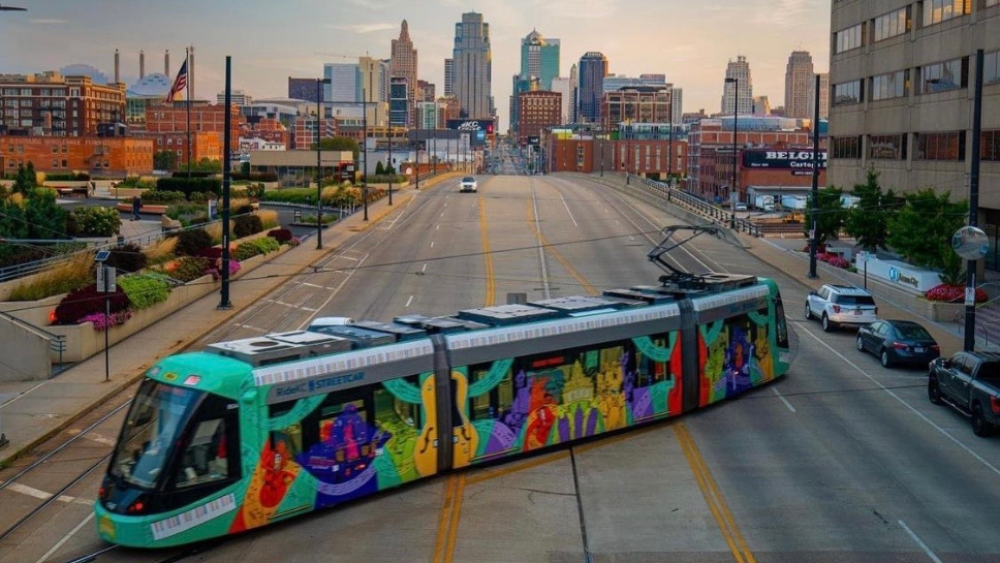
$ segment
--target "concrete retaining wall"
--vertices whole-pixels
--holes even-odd
[[[50,351],[50,340],[42,334],[30,330],[14,321],[4,317],[0,317],[0,382],[43,380],[50,378],[52,369],[49,357]]]

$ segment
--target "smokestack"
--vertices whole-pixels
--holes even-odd
[[[196,99],[195,88],[195,71],[194,46],[191,44],[189,53],[188,70],[188,79],[190,87],[190,93],[192,101]]]
[[[144,53],[141,49],[140,52],[140,60],[139,58],[140,68],[139,70],[140,74],[140,81],[145,75],[145,66]]]
[[[164,73],[169,79],[170,75],[170,59],[169,50],[166,50],[165,53],[164,65],[165,63],[164,72]]]
[[[114,70],[115,84],[120,83],[120,59],[119,50],[116,48],[114,58]]]

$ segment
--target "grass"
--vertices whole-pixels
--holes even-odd
[[[177,244],[177,237],[169,237],[162,239],[156,243],[148,247],[144,251],[150,265],[159,264],[167,261],[173,258]]]
[[[277,211],[266,209],[255,211],[255,213],[260,217],[264,230],[268,230],[280,226]]]
[[[38,300],[70,292],[94,282],[94,276],[92,271],[94,262],[94,254],[87,252],[81,252],[65,262],[53,266],[43,271],[40,275],[30,282],[18,285],[11,293],[8,301],[29,301]]]

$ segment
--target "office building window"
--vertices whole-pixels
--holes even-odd
[[[868,140],[868,156],[871,159],[888,160],[906,160],[907,153],[906,149],[907,141],[907,134],[897,134],[895,135],[869,135]]]
[[[968,87],[968,57],[944,62],[927,65],[919,69],[920,79],[920,94],[936,93]]]
[[[839,159],[861,159],[861,147],[862,145],[860,136],[851,136],[847,137],[832,137],[832,158]]]
[[[950,19],[970,14],[971,12],[971,0],[924,0],[923,5],[923,26],[928,26],[943,22]]]
[[[981,141],[981,159],[991,161],[1000,161],[1000,130],[988,130],[982,132]]]
[[[863,43],[864,28],[863,24],[858,24],[844,30],[834,33],[834,50],[835,54],[841,53],[861,47]]]
[[[1000,82],[1000,50],[984,54],[984,84],[996,83]],[[1000,4],[1000,0],[996,1]]]
[[[989,7],[996,6],[1000,5],[1000,0],[985,0],[985,4],[984,7]]]
[[[878,17],[873,20],[873,41],[876,42],[903,34],[908,30],[908,7],[904,7],[884,15]]]
[[[952,132],[920,133],[916,135],[917,152],[914,157],[918,160],[965,161],[965,143],[966,135],[964,131],[954,131]]]
[[[904,97],[909,94],[909,70],[902,70],[896,72],[875,76],[871,78],[870,99],[873,101]]]
[[[857,104],[863,101],[863,81],[859,80],[853,81],[834,85],[834,98],[833,105]]]

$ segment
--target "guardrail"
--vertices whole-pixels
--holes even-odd
[[[764,231],[761,226],[743,218],[737,218],[730,212],[671,186],[669,184],[636,176],[632,176],[636,181],[635,185],[630,183],[627,187],[634,185],[638,186],[662,203],[677,205],[720,225],[727,225],[739,232],[743,232],[755,237],[764,236]],[[796,231],[802,228],[796,225]]]

